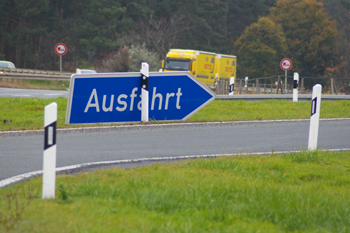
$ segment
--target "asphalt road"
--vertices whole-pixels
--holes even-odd
[[[57,134],[57,167],[86,163],[127,159],[150,158],[158,158],[191,155],[235,154],[244,153],[271,152],[303,150],[307,150],[309,127],[309,120],[298,120],[294,121],[268,121],[246,122],[207,123],[189,124],[172,124],[133,126],[125,126],[71,130],[59,130]],[[0,133],[0,181],[13,176],[38,170],[42,170],[44,136],[43,131],[30,131],[26,132],[9,133],[5,132]],[[321,120],[320,124],[318,144],[318,149],[345,149],[350,148],[350,119],[341,119],[337,120]]]
[[[67,98],[68,96],[68,91],[64,91],[46,90],[24,89],[8,88],[7,88],[0,88],[0,97],[20,97],[27,98],[31,97],[48,98],[54,98],[63,97]]]

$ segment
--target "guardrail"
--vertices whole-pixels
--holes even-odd
[[[280,93],[285,95],[293,93],[293,85],[288,84],[286,90],[284,83],[282,86],[280,77],[278,77],[279,84],[277,85],[273,82],[268,84],[264,83],[259,83],[259,79],[263,78],[258,78],[249,83],[242,83],[246,80],[239,79],[235,79],[236,82],[234,87],[235,95],[250,94],[250,95],[255,94],[278,94]],[[324,85],[324,91],[330,94],[343,95],[347,93],[349,96],[349,90],[342,92],[336,89],[335,81],[348,81],[350,87],[350,79],[341,79],[329,78],[329,82]],[[227,95],[229,92],[229,79],[220,79],[216,84],[214,91],[217,95]],[[312,90],[304,87],[304,78],[301,78],[300,86],[299,84],[298,88],[299,94],[311,94]]]
[[[236,100],[255,101],[262,101],[271,99],[280,100],[288,100],[293,101],[293,95],[291,94],[247,94],[245,95],[230,95],[232,96],[226,95],[216,95],[216,100]],[[332,101],[341,100],[350,100],[350,95],[338,95],[322,94],[322,100]],[[299,94],[298,96],[298,100],[301,101],[310,101],[312,96],[312,94]]]
[[[23,69],[15,68],[17,69],[4,68],[0,68],[0,81],[2,81],[2,79],[6,79],[6,83],[8,79],[29,80],[40,80],[61,81],[69,81],[72,74],[73,73],[64,72],[60,73],[59,71],[51,71],[39,70],[27,69]]]

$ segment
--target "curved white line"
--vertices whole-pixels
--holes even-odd
[[[293,153],[297,153],[302,152],[299,150],[297,151],[291,151],[269,152],[243,153],[231,154],[223,154],[201,155],[189,155],[185,156],[163,157],[155,157],[149,158],[131,159],[119,160],[107,161],[84,163],[75,165],[60,167],[56,169],[56,172],[60,172],[64,171],[75,170],[82,168],[86,168],[94,166],[108,165],[119,164],[131,163],[146,162],[155,162],[171,160],[193,159],[196,158],[210,158],[228,156],[252,155],[261,155],[278,154]],[[0,181],[0,188],[31,178],[35,176],[42,175],[43,171],[39,170],[40,171],[35,171],[18,175]],[[350,147],[345,149],[335,149],[319,150],[322,151],[350,151]]]

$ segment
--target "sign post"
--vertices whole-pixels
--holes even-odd
[[[281,69],[285,71],[285,93],[287,93],[287,71],[291,69],[292,67],[292,62],[289,58],[285,58],[281,60],[280,65]]]
[[[56,54],[60,56],[60,75],[62,72],[62,56],[66,54],[67,50],[67,49],[66,45],[62,43],[58,43],[55,47],[55,50]]]

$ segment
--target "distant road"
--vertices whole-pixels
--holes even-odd
[[[48,98],[52,98],[63,97],[68,98],[68,91],[64,91],[46,90],[26,89],[6,88],[0,88],[0,97],[20,97],[27,98],[31,97]]]

